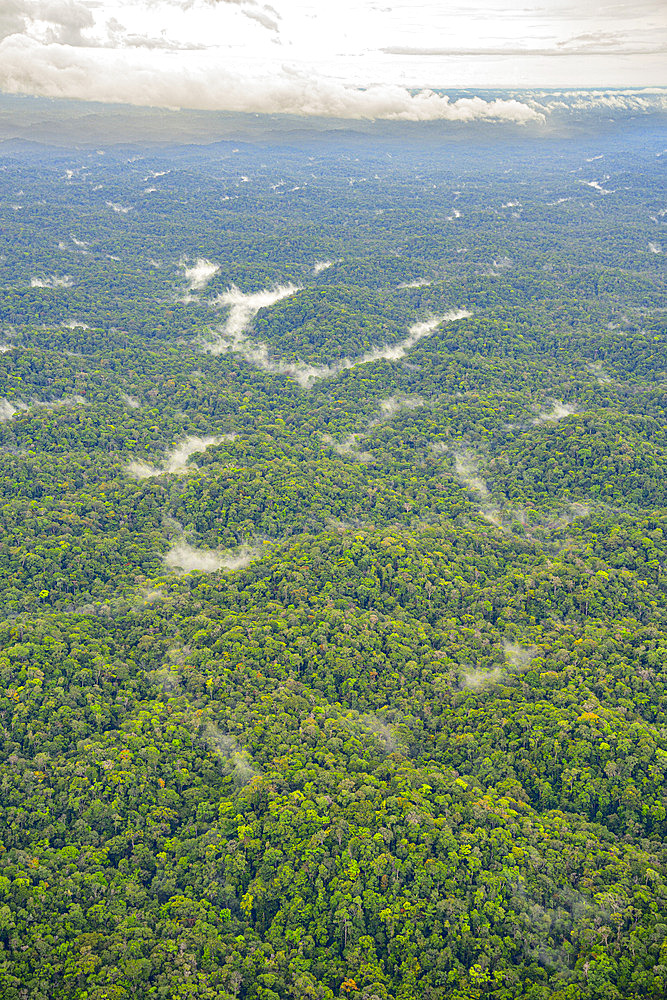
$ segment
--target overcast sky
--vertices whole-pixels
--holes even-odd
[[[667,85],[667,0],[581,2],[576,0],[459,0],[337,0],[333,4],[303,0],[0,0],[0,89],[11,92],[166,106],[378,117],[463,119],[485,117],[530,120],[536,113],[519,101],[450,101],[434,94],[413,95],[408,88],[469,87],[654,87]]]

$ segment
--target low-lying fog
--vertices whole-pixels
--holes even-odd
[[[186,573],[196,571],[208,573],[212,573],[222,569],[232,571],[244,568],[257,559],[261,553],[261,547],[243,545],[236,550],[223,552],[218,550],[209,550],[196,548],[182,540],[174,543],[163,559],[168,568],[180,570]]]
[[[361,449],[359,443],[367,432],[380,424],[392,419],[395,415],[403,411],[420,408],[425,405],[424,399],[418,396],[406,397],[392,396],[379,402],[379,415],[368,420],[365,430],[348,435],[341,443],[328,434],[322,434],[322,441],[330,446],[340,455],[344,457],[352,457],[361,462],[369,462],[373,460],[373,453]]]
[[[203,289],[219,270],[220,266],[204,258],[198,258],[195,264],[189,266],[184,262],[180,265],[184,268],[184,272],[190,291],[197,291]]]
[[[72,279],[69,275],[59,276],[52,275],[43,277],[33,277],[31,280],[31,287],[36,288],[68,288],[72,287],[73,283]]]
[[[289,375],[305,388],[319,380],[333,377],[350,368],[383,360],[395,361],[401,359],[421,340],[431,335],[442,323],[455,321],[472,315],[469,311],[462,309],[455,310],[417,322],[410,327],[406,338],[393,345],[381,345],[355,358],[345,358],[338,362],[326,365],[314,365],[303,362],[287,362],[271,359],[268,344],[253,341],[245,333],[253,317],[258,311],[298,292],[299,287],[289,284],[274,289],[246,295],[237,288],[232,288],[214,301],[216,305],[231,307],[227,319],[216,341],[206,347],[212,354],[236,353],[263,370],[276,374]]]
[[[157,467],[141,460],[130,461],[127,466],[127,471],[135,478],[141,480],[155,477],[166,474],[175,475],[195,471],[196,466],[188,465],[188,461],[193,454],[204,452],[210,446],[233,440],[235,435],[211,435],[203,437],[193,435],[187,437],[182,441],[176,444],[166,453],[164,461],[161,466]]]
[[[576,407],[558,400],[553,400],[552,410],[544,412],[538,416],[532,421],[534,425],[539,425],[551,422],[557,422],[565,418],[577,413]]]
[[[316,261],[313,265],[313,271],[316,275],[332,267],[336,262],[336,261],[328,259],[326,260],[320,260]]]
[[[490,494],[486,483],[482,478],[477,475],[478,469],[478,465],[473,456],[465,452],[456,452],[454,455],[454,465],[456,477],[465,485],[470,489],[478,494],[481,499],[486,500]]]
[[[26,413],[33,409],[47,409],[51,410],[74,405],[83,405],[87,402],[83,396],[76,394],[71,396],[63,397],[59,399],[48,401],[43,401],[31,399],[29,403],[19,400],[10,401],[6,399],[0,400],[0,423],[8,421],[12,419],[19,413]]]
[[[272,289],[246,294],[235,286],[216,298],[211,304],[218,307],[229,307],[229,312],[218,339],[209,349],[214,354],[220,354],[232,351],[243,354],[243,349],[247,342],[244,333],[259,310],[270,306],[294,294],[300,290],[298,286],[289,283]]]

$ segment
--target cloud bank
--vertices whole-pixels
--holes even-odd
[[[0,0],[0,89],[18,93],[160,107],[359,118],[464,122],[478,120],[537,122],[542,110],[519,94],[515,100],[463,96],[459,101],[423,88],[448,87],[648,85],[664,84],[664,57],[667,50],[667,21],[664,0],[638,0],[633,4],[612,0],[593,5],[575,5],[569,0],[532,0],[513,7],[502,0],[472,0],[448,5],[438,0],[396,0],[391,4],[339,0],[335,6],[309,0],[93,0]]]
[[[283,65],[271,71],[231,69],[216,52],[189,53],[142,50],[139,57],[135,51],[66,45],[59,42],[43,43],[22,34],[13,34],[0,43],[0,89],[12,93],[25,93],[39,96],[147,106],[256,113],[274,113],[370,120],[473,122],[481,120],[525,124],[543,122],[544,116],[538,109],[516,99],[485,100],[479,97],[465,97],[455,100],[426,88],[415,93],[403,86],[386,84],[361,87]]]

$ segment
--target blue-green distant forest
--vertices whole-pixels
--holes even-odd
[[[95,135],[93,146],[68,133],[0,141],[0,995],[3,1000],[332,1000],[659,1000],[667,990],[667,552],[666,129],[657,114],[575,118],[543,133],[506,125],[303,125],[238,121],[216,142]]]

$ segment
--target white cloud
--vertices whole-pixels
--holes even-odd
[[[83,32],[93,28],[95,21],[89,6],[76,0],[39,0],[35,5],[27,7],[31,17],[46,22],[51,25],[47,33],[49,39],[63,44],[75,46],[87,44]]]
[[[554,400],[552,406],[551,410],[542,413],[531,422],[536,425],[553,422],[557,422],[577,413],[576,407],[570,404],[566,404],[558,400]]]
[[[72,287],[73,282],[70,276],[66,275],[61,277],[57,276],[35,277],[31,278],[31,287],[36,288],[55,288],[59,287],[68,288]]]
[[[78,48],[54,43],[44,45],[24,36],[13,36],[0,43],[0,87],[9,92],[140,105],[245,112],[282,113],[360,119],[467,122],[476,120],[507,121],[523,124],[543,120],[541,112],[516,99],[487,101],[475,96],[455,100],[427,89],[414,94],[404,86],[384,84],[362,88],[285,66],[261,73],[254,69],[238,70],[227,68],[216,53],[199,53],[194,61],[187,53],[143,51],[139,60],[133,51]]]
[[[615,193],[613,190],[603,187],[599,181],[593,181],[581,180],[580,183],[592,188],[601,194],[606,195]]]
[[[302,362],[290,362],[275,360],[270,356],[268,344],[252,341],[245,332],[258,309],[272,304],[298,291],[295,286],[287,285],[272,291],[259,292],[247,297],[237,289],[231,290],[218,300],[231,307],[226,323],[217,340],[206,348],[213,354],[236,353],[263,370],[276,374],[289,375],[305,388],[319,380],[334,377],[344,371],[357,366],[384,360],[399,361],[420,341],[430,336],[443,322],[452,322],[472,315],[466,310],[453,310],[445,314],[415,323],[411,326],[405,339],[393,345],[381,345],[357,357],[344,359],[329,365],[313,365]]]
[[[192,455],[206,451],[210,446],[234,439],[234,435],[209,436],[204,437],[196,436],[189,436],[176,444],[166,453],[164,461],[160,467],[153,466],[141,460],[130,461],[127,466],[127,472],[136,479],[141,480],[157,477],[165,474],[178,475],[196,471],[196,466],[189,464],[189,460]],[[133,408],[139,407],[139,401],[129,396],[122,394],[125,401]]]
[[[229,435],[215,436],[210,435],[205,437],[190,436],[175,446],[167,454],[163,468],[169,474],[180,474],[189,471],[188,461],[192,455],[206,451],[211,446],[230,440],[234,437]]]
[[[0,402],[0,423],[8,422],[20,411],[26,412],[28,408],[25,403],[19,401],[15,401],[12,403],[5,399],[1,399]]]
[[[325,260],[320,260],[316,261],[313,265],[313,272],[316,274],[322,273],[324,271],[330,268],[334,265],[335,261],[327,259]]]
[[[524,122],[534,120],[539,111],[521,102],[454,102],[429,92],[433,88],[458,86],[659,85],[664,82],[664,55],[667,50],[667,19],[664,0],[640,0],[634,4],[607,1],[584,7],[561,0],[527,0],[512,8],[503,0],[474,0],[459,6],[439,0],[397,0],[387,5],[365,0],[339,0],[333,7],[310,0],[274,0],[274,6],[259,0],[0,0],[0,88],[12,92],[144,105],[255,112],[260,111],[365,118],[465,121],[481,118]]]
[[[234,350],[243,337],[244,332],[257,312],[299,292],[299,287],[290,283],[270,290],[263,290],[259,292],[246,294],[234,286],[213,301],[212,306],[228,306],[230,310],[221,337],[223,354],[231,344]]]
[[[14,34],[20,33],[25,30],[26,22],[24,10],[25,4],[20,0],[5,0],[0,7],[0,38],[4,38]]]
[[[256,8],[254,6],[246,8],[244,12],[246,17],[256,21],[265,28],[270,31],[279,32],[279,26],[276,20],[266,9]]]
[[[504,671],[500,667],[488,669],[480,668],[475,668],[462,672],[460,679],[461,688],[471,690],[479,690],[495,684],[501,681],[504,675]]]
[[[95,19],[91,9],[92,5],[81,0],[3,0],[0,16],[0,38],[28,32],[44,41],[58,42],[72,46],[89,44],[89,40],[82,33],[94,27]]]
[[[257,547],[243,546],[231,552],[221,552],[217,550],[208,550],[196,548],[184,541],[179,541],[172,546],[165,556],[165,564],[170,568],[190,572],[196,571],[212,573],[221,569],[232,571],[246,567],[261,555],[261,549]]]
[[[204,257],[198,257],[194,264],[188,266],[184,261],[180,264],[185,270],[185,279],[191,292],[200,292],[218,272],[220,267]]]
[[[185,276],[191,291],[199,290],[203,289],[219,270],[220,266],[204,258],[198,258],[194,265],[189,266],[183,264]]]

